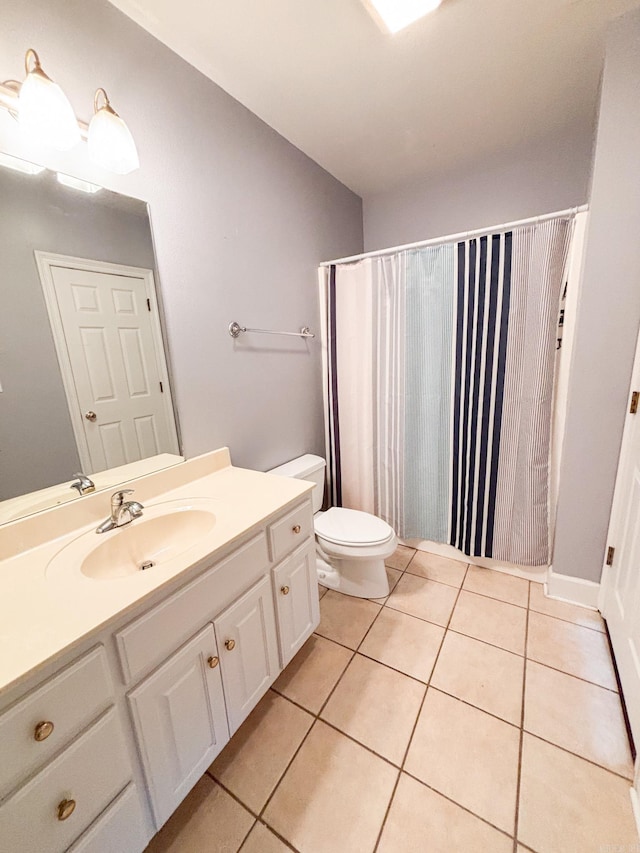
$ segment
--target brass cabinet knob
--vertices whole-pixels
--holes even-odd
[[[34,733],[34,739],[39,742],[46,740],[52,733],[54,729],[54,724],[49,721],[41,721],[35,726]]]
[[[228,651],[232,651],[235,647],[236,643],[233,639],[229,639],[225,641],[225,647],[226,647]]]
[[[210,656],[208,659],[208,663],[209,667],[213,669],[217,667],[219,663],[219,658],[216,656]]]
[[[281,587],[281,593],[284,595],[288,595],[290,591],[290,590],[289,586],[285,585]]]
[[[74,811],[76,807],[76,801],[72,799],[64,799],[57,805],[57,816],[58,820],[63,821],[67,819],[71,816]]]
[[[299,524],[295,524],[297,525],[293,526],[292,530],[294,534],[299,534],[301,531],[301,527]]]
[[[95,412],[91,411],[87,411],[85,414],[85,418],[91,422],[95,422],[97,420],[97,416]]]

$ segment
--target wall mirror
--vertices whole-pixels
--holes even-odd
[[[173,405],[149,213],[146,203],[0,153],[0,475],[0,524],[80,496],[69,484],[80,470],[94,479],[97,488],[107,488],[131,478],[181,461],[178,426]]]

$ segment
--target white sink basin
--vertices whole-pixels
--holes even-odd
[[[52,559],[47,567],[46,574],[49,580],[78,570],[87,577],[99,580],[110,580],[133,576],[142,571],[151,571],[186,552],[195,546],[212,531],[216,524],[215,503],[207,499],[196,499],[161,503],[145,508],[141,517],[124,526],[99,535],[93,530],[86,532],[59,551]]]

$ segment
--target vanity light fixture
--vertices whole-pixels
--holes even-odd
[[[39,140],[59,150],[69,150],[81,141],[79,126],[70,103],[60,86],[50,79],[43,70],[36,50],[28,49],[25,56],[26,77],[20,87],[18,99],[18,119],[21,129],[31,138]]]
[[[88,137],[89,156],[93,162],[110,171],[120,174],[127,174],[139,167],[139,159],[134,140],[126,124],[115,111],[112,107],[106,92],[102,87],[95,92],[94,103],[94,114],[89,126]]]
[[[393,34],[403,29],[436,9],[441,4],[442,0],[363,0],[364,4],[383,31]]]
[[[40,174],[45,168],[44,166],[40,166],[7,154],[0,152],[0,166],[25,174],[34,175]]]
[[[43,70],[37,52],[30,48],[25,55],[26,78],[21,84],[13,79],[0,83],[0,108],[6,109],[18,122],[21,128],[32,138],[39,142],[61,150],[68,150],[73,147],[83,138],[88,139],[89,155],[93,162],[105,169],[118,174],[127,174],[139,167],[139,158],[134,140],[126,124],[114,110],[104,89],[99,87],[94,96],[94,113],[90,126],[76,117],[70,103],[60,87],[49,78]]]
[[[93,194],[101,190],[101,186],[90,182],[67,175],[63,173],[57,173],[57,180],[60,184],[79,191],[91,194]]]

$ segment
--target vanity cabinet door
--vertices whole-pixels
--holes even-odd
[[[218,657],[213,627],[209,624],[128,695],[157,827],[159,829],[198,780],[229,739]]]
[[[273,570],[275,600],[276,604],[281,657],[283,668],[292,659],[319,623],[319,598],[317,577],[315,543],[311,542],[304,548],[295,553]]]
[[[219,648],[230,733],[234,733],[278,675],[279,665],[273,599],[270,578],[266,576],[213,621]]]

